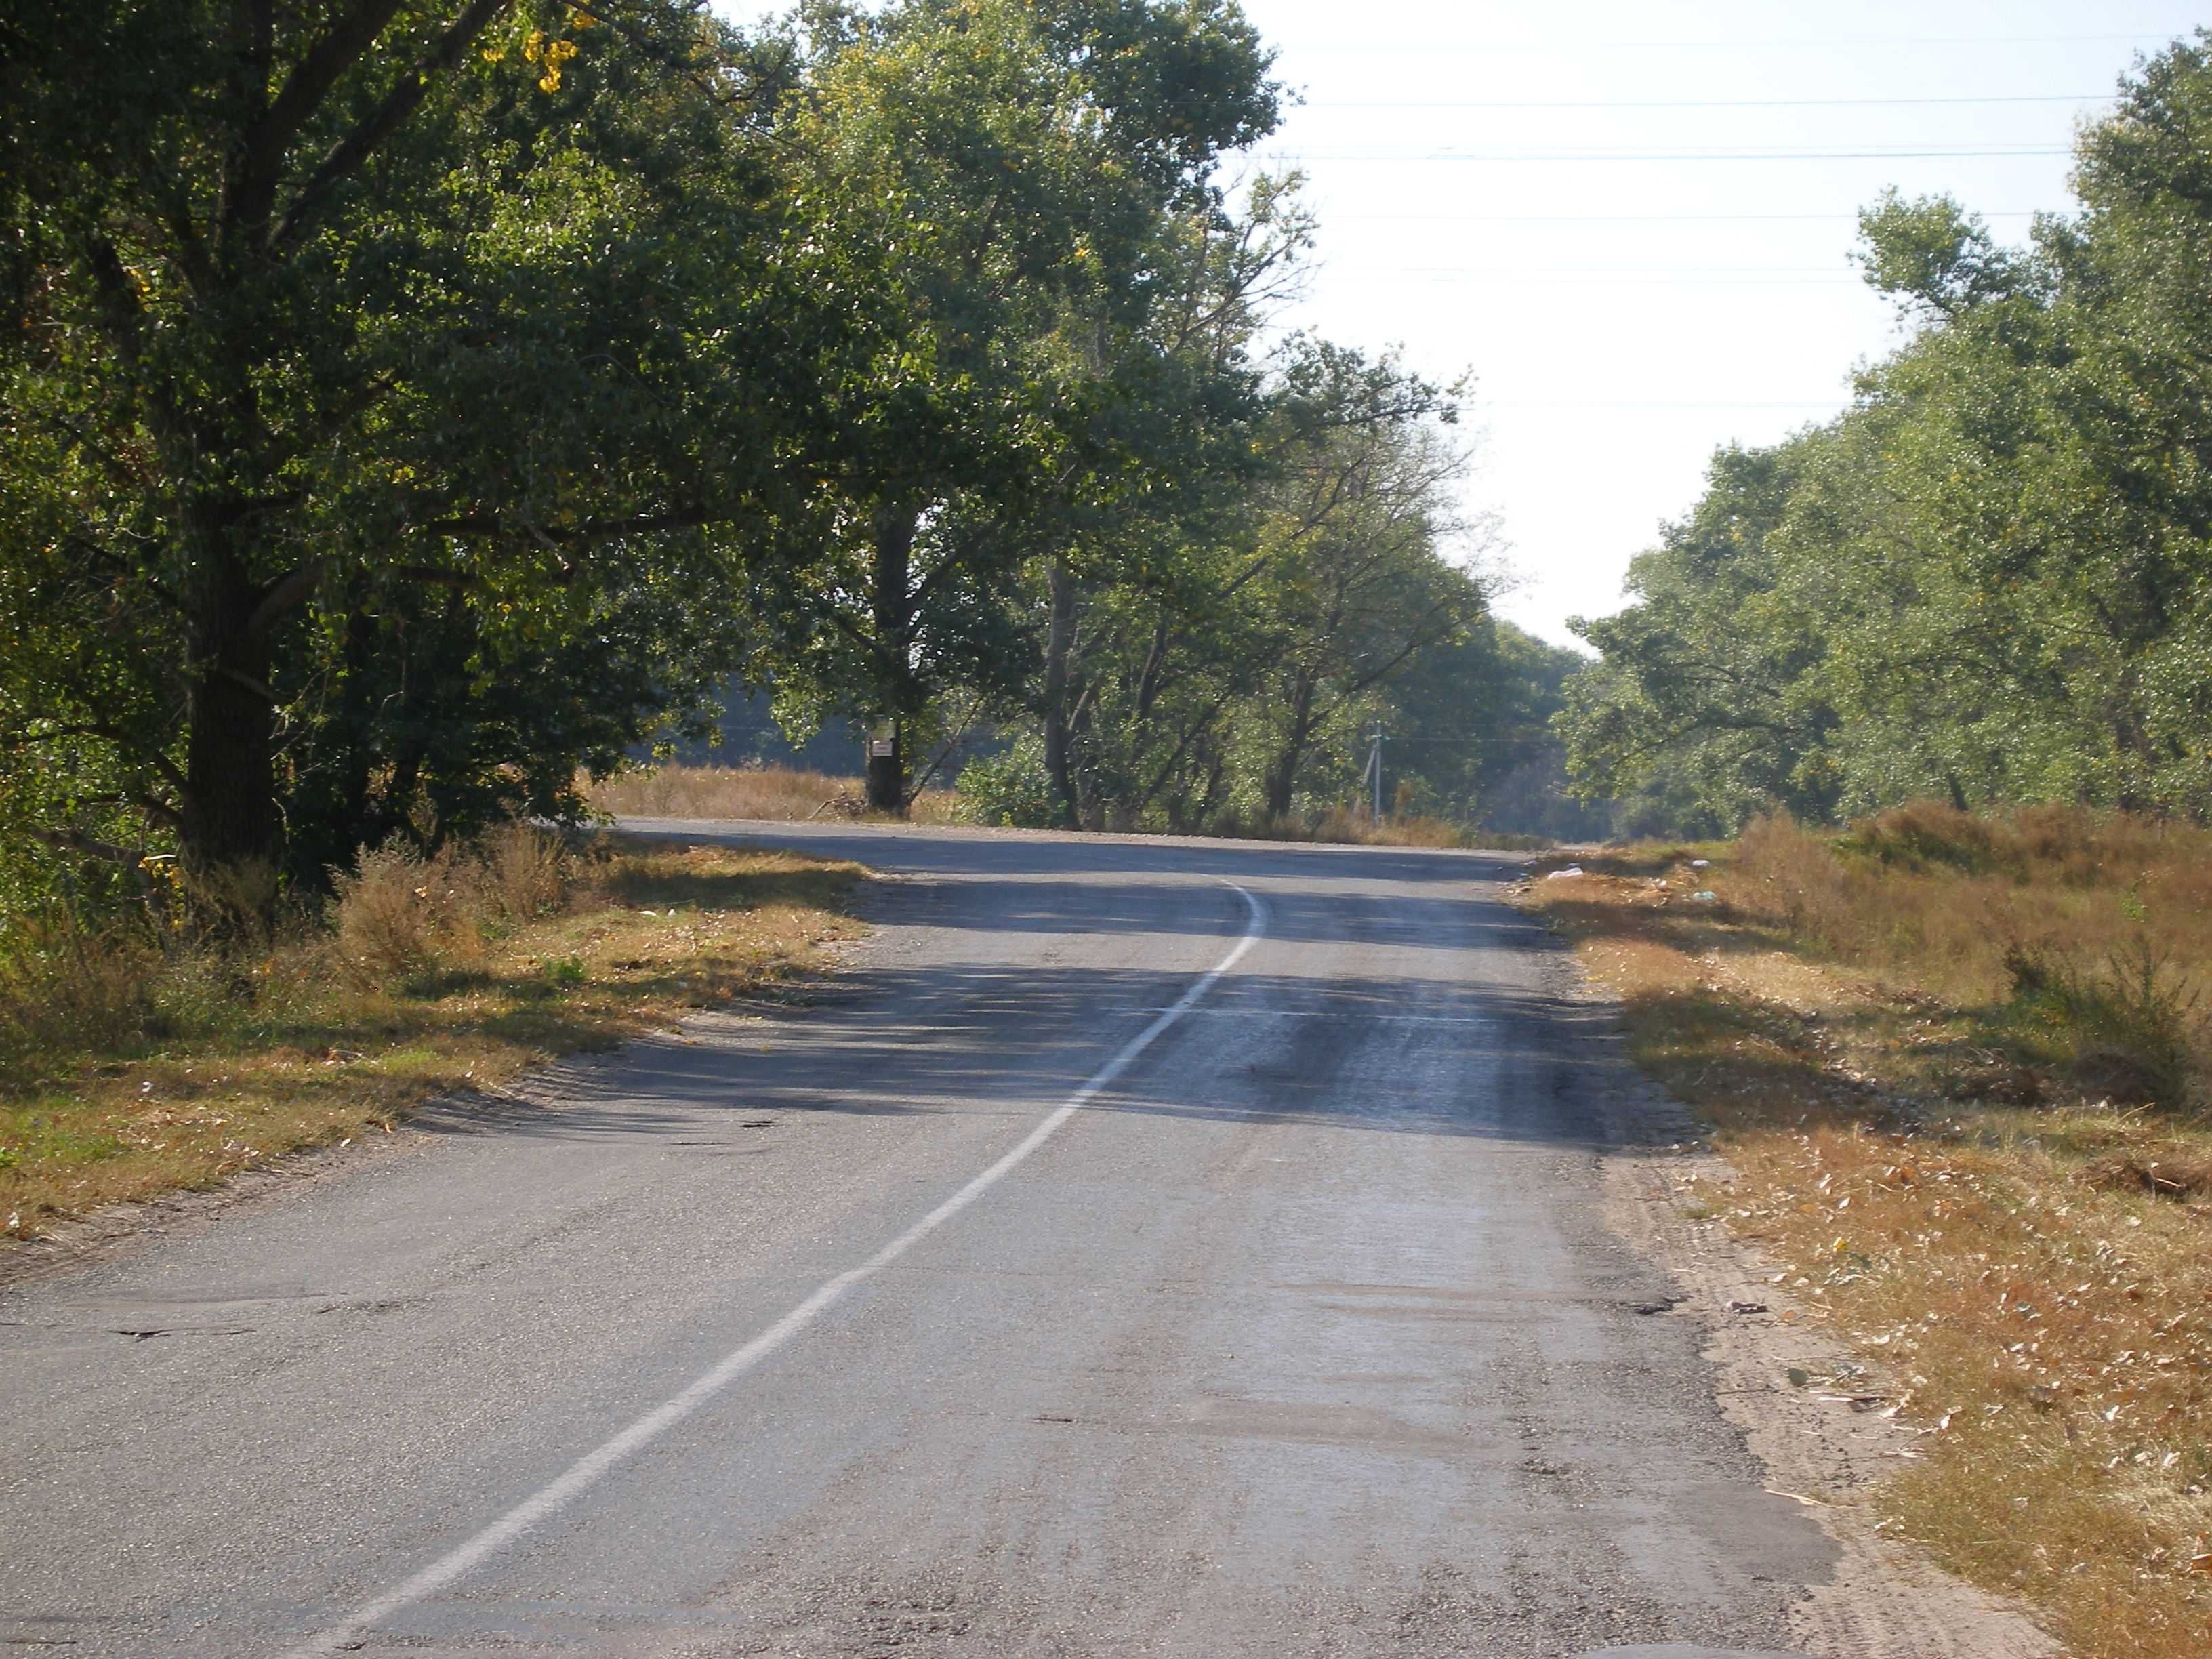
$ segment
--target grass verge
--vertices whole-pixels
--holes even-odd
[[[595,808],[611,816],[644,817],[889,821],[865,809],[860,779],[779,767],[728,767],[671,764],[628,772],[592,786],[587,792]],[[1205,832],[1222,837],[1304,842],[1414,848],[1536,850],[1555,845],[1549,838],[1472,830],[1447,819],[1407,811],[1389,815],[1379,827],[1367,813],[1342,806],[1284,817],[1225,816]],[[995,819],[974,799],[946,787],[922,790],[912,804],[908,823],[1014,825],[1014,818]]]
[[[783,853],[616,840],[577,860],[545,838],[516,831],[481,855],[369,854],[334,907],[333,924],[248,957],[135,950],[125,941],[46,939],[1,957],[17,1018],[0,1022],[0,1232],[19,1239],[40,1237],[74,1214],[174,1189],[204,1188],[281,1154],[390,1128],[414,1106],[458,1090],[495,1088],[544,1060],[668,1027],[687,1012],[791,985],[816,959],[819,945],[856,931],[846,901],[860,869]]]
[[[1917,1431],[1917,1456],[1878,1493],[1879,1524],[1920,1540],[1961,1577],[2030,1603],[2084,1659],[2197,1659],[2212,1650],[2212,1132],[2201,1112],[2205,1031],[2192,1012],[2209,953],[2198,893],[2212,863],[2204,832],[2074,816],[1962,823],[1945,809],[1912,809],[1836,839],[1766,823],[1732,847],[1650,848],[1579,860],[1583,875],[1532,881],[1527,902],[1557,921],[1592,974],[1621,997],[1636,1060],[1708,1119],[1733,1175],[1692,1200],[1768,1253],[1795,1309],[1862,1355],[1893,1414]],[[1916,814],[1938,851],[1905,854]]]
[[[889,819],[866,811],[861,779],[775,766],[744,767],[668,764],[626,772],[592,786],[587,793],[596,809],[616,817],[749,819],[781,821]],[[957,793],[947,787],[921,790],[911,805],[908,822],[938,823],[960,822]]]

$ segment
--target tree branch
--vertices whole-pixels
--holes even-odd
[[[357,0],[305,54],[281,90],[246,131],[222,212],[225,233],[258,229],[273,213],[276,189],[289,148],[346,71],[365,55],[398,13],[404,0]]]
[[[184,773],[161,750],[146,746],[140,739],[108,720],[76,721],[39,733],[21,733],[0,742],[0,750],[13,752],[74,736],[94,736],[102,738],[160,774],[171,787],[181,793],[186,792]],[[138,801],[139,805],[155,810],[155,803]],[[160,811],[174,813],[164,805]]]
[[[246,625],[246,636],[255,641],[263,638],[287,616],[307,602],[328,574],[329,561],[319,559],[301,566],[264,586],[258,604]]]
[[[278,250],[289,245],[331,188],[360,167],[422,102],[435,79],[448,71],[494,19],[514,3],[514,0],[472,0],[434,45],[427,57],[405,73],[377,108],[344,136],[325,157],[269,238],[269,246]],[[369,0],[363,11],[383,10],[387,19],[398,0]]]
[[[525,520],[524,528],[540,543],[569,543],[611,540],[626,535],[648,534],[673,530],[703,528],[736,516],[727,510],[691,509],[614,521],[591,521],[579,526],[547,529]],[[498,517],[471,517],[426,521],[413,527],[429,533],[461,537],[496,537],[512,527]]]
[[[20,832],[34,841],[59,850],[74,852],[125,867],[136,868],[141,861],[141,855],[129,849],[119,848],[75,830],[46,829],[36,826],[17,826]]]

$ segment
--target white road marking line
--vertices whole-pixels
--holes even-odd
[[[1188,1011],[1207,1018],[1243,1018],[1276,1020],[1303,1019],[1324,1019],[1360,1022],[1497,1025],[1498,1020],[1483,1017],[1436,1016],[1372,1012],[1364,1010],[1313,1010],[1231,1008],[1208,1008]],[[1164,1010],[1146,1009],[1135,1012],[1158,1012]]]
[[[401,1610],[428,1599],[567,1507],[611,1470],[700,1408],[749,1370],[785,1346],[849,1290],[879,1273],[973,1203],[1035,1152],[1119,1076],[1241,960],[1263,934],[1267,911],[1258,898],[1237,884],[1216,877],[1243,899],[1249,913],[1247,930],[1235,946],[1006,1154],[861,1264],[837,1275],[674,1396],[581,1457],[555,1480],[385,1595],[357,1609],[346,1622],[290,1650],[285,1659],[318,1659],[362,1645],[373,1627]]]

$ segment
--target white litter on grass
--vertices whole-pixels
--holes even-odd
[[[1710,890],[1693,893],[1690,896],[1692,901],[1697,902],[1709,903],[1717,902],[1717,894]]]
[[[1710,867],[1710,860],[1704,859],[1695,859],[1690,861],[1690,867],[1698,870],[1703,870]]]
[[[1554,880],[1581,877],[1584,872],[1579,866],[1571,866],[1562,869],[1548,872],[1545,878],[1548,880]]]

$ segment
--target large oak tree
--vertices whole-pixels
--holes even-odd
[[[747,50],[685,0],[90,0],[65,8],[10,8],[3,25],[9,88],[0,119],[0,741],[11,777],[0,804],[20,830],[83,846],[100,810],[142,812],[171,830],[195,887],[265,911],[285,857],[288,781],[348,672],[364,694],[404,634],[459,603],[477,640],[494,635],[587,681],[538,691],[585,709],[681,701],[637,624],[683,619],[655,591],[717,597],[736,566],[805,514],[805,468],[793,465],[826,323],[765,147],[774,99],[788,85],[788,53]],[[330,812],[357,811],[398,763],[372,753],[377,777],[321,793]],[[523,726],[478,771],[520,763]],[[587,683],[610,653],[623,665],[605,686]],[[318,848],[336,852],[345,826],[323,826]]]

